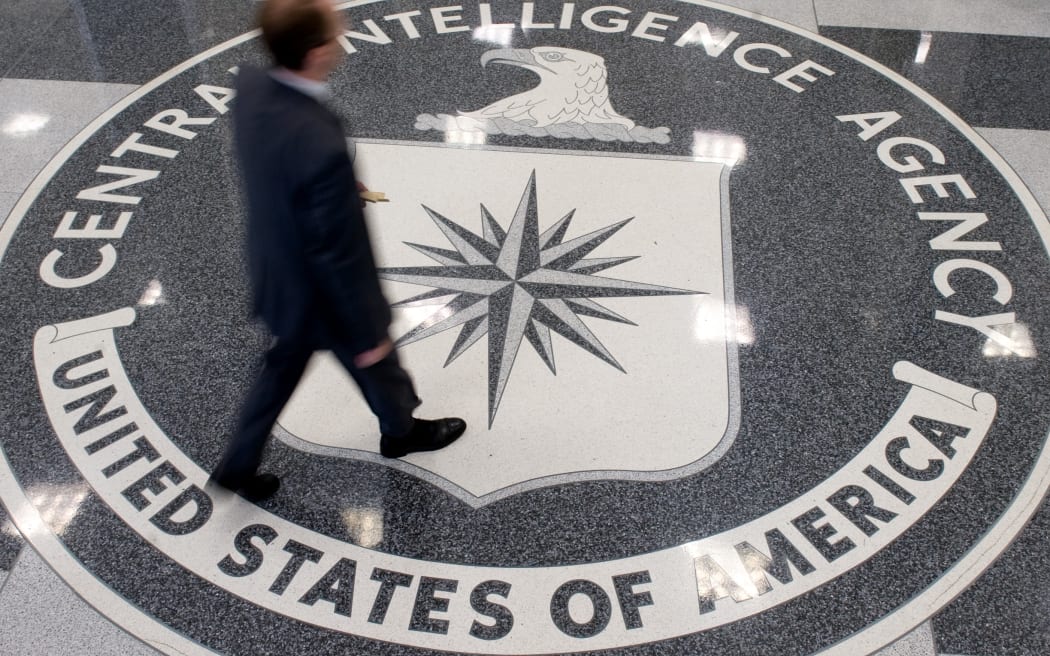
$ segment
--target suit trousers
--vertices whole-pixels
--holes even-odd
[[[293,393],[313,352],[320,349],[312,340],[276,338],[264,358],[263,367],[245,400],[237,429],[212,477],[232,487],[257,473],[272,427]],[[396,350],[381,361],[367,368],[359,368],[354,365],[354,354],[343,344],[324,344],[334,354],[356,383],[372,412],[378,418],[381,434],[396,436],[406,435],[411,429],[413,422],[412,413],[420,404],[410,376],[400,365]]]

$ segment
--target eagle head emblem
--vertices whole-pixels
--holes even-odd
[[[504,48],[486,51],[479,60],[483,68],[499,64],[527,69],[538,76],[540,82],[531,89],[502,99],[475,111],[459,111],[454,115],[440,114],[436,116],[424,114],[417,117],[416,129],[432,129],[450,132],[545,136],[569,138],[669,143],[669,128],[645,128],[615,110],[609,98],[608,74],[604,57],[577,49],[549,46],[539,46],[527,49]]]
[[[474,112],[460,113],[465,116],[481,119],[504,118],[539,127],[562,123],[595,123],[618,124],[629,130],[635,127],[635,122],[615,111],[609,100],[606,65],[602,57],[578,50],[548,46],[529,49],[504,49],[488,51],[481,58],[481,65],[501,64],[521,67],[536,73],[541,81],[531,90],[500,100]]]

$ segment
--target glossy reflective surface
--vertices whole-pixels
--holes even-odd
[[[376,425],[349,378],[328,354],[318,354],[275,430],[264,467],[282,477],[280,494],[258,507],[205,485],[268,336],[248,318],[241,203],[228,112],[236,66],[265,60],[247,31],[255,2],[18,3],[0,8],[0,360],[1,496],[15,522],[0,534],[0,564],[11,573],[0,595],[0,652],[24,654],[193,653],[735,653],[1043,654],[1050,650],[1045,568],[1048,559],[1047,328],[1050,142],[1045,107],[1050,16],[1041,5],[919,2],[876,17],[864,3],[743,2],[730,6],[668,1],[636,5],[499,3],[451,6],[381,2],[343,8],[352,28],[341,40],[347,58],[332,77],[330,106],[344,121],[359,177],[386,198],[367,211],[401,354],[425,401],[420,416],[463,415],[469,432],[449,449],[390,461],[379,455]]]

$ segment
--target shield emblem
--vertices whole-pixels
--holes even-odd
[[[278,436],[300,447],[348,457],[372,459],[415,472],[475,505],[539,486],[584,479],[615,478],[666,480],[697,472],[715,462],[732,444],[737,421],[736,342],[751,339],[746,314],[733,304],[726,190],[729,167],[715,159],[657,157],[371,141],[355,145],[359,179],[391,200],[369,208],[370,227],[385,291],[396,310],[392,336],[424,402],[417,417],[460,416],[468,421],[468,435],[448,449],[395,461],[379,458],[376,423],[347,374],[330,354],[318,354],[280,420]]]

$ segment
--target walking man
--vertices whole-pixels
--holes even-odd
[[[264,42],[275,62],[269,71],[243,66],[238,72],[233,117],[236,152],[242,171],[248,209],[248,260],[255,312],[264,320],[274,337],[262,370],[247,396],[235,434],[210,479],[254,502],[273,496],[280,484],[276,475],[257,472],[271,429],[299,381],[314,350],[331,350],[350,374],[379,422],[381,455],[389,457],[440,449],[456,440],[465,431],[465,422],[455,417],[430,421],[412,417],[420,402],[387,334],[392,314],[381,291],[359,193],[340,120],[323,105],[329,94],[325,82],[343,54],[337,40],[344,27],[329,0],[267,0],[262,6],[259,20]]]

